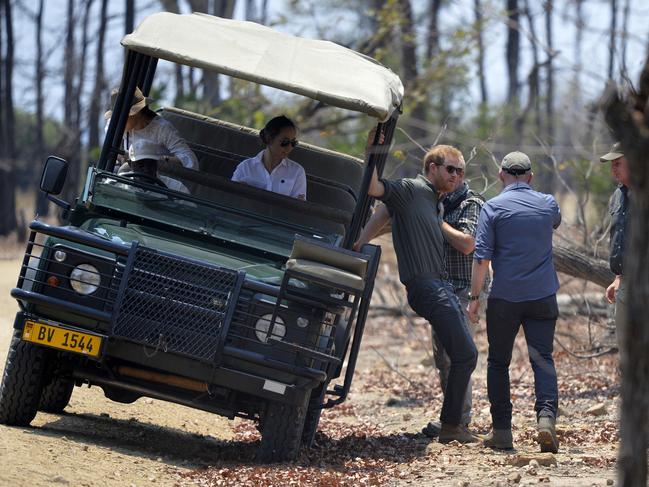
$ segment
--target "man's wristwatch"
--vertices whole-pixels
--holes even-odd
[[[476,301],[480,299],[480,295],[479,294],[474,296],[470,293],[468,295],[468,301]]]

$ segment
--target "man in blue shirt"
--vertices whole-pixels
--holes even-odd
[[[552,196],[534,191],[530,185],[533,176],[529,157],[521,152],[513,152],[506,155],[502,161],[499,176],[504,188],[501,194],[485,203],[479,218],[474,255],[470,301],[468,311],[470,320],[476,323],[478,316],[478,299],[490,262],[493,269],[492,287],[488,299],[486,316],[489,347],[487,383],[494,431],[483,442],[492,448],[513,449],[511,426],[512,408],[509,384],[509,368],[515,338],[522,323],[535,380],[536,410],[538,425],[538,440],[542,452],[557,452],[559,446],[555,430],[555,421],[558,405],[558,391],[556,373],[552,355],[555,326],[558,313],[556,294],[559,284],[553,263],[552,248],[553,229],[559,227],[561,216],[558,205]]]

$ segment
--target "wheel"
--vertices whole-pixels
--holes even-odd
[[[302,446],[309,448],[313,445],[315,437],[318,427],[322,411],[321,405],[324,399],[326,388],[326,383],[324,385],[313,390],[308,404],[303,431],[301,437]]]
[[[20,339],[20,331],[16,330],[11,342],[0,389],[0,423],[9,425],[28,426],[36,415],[43,387],[43,378],[47,356],[44,349]]]
[[[268,404],[263,420],[263,427],[261,444],[257,456],[258,461],[265,463],[281,462],[294,460],[299,452],[307,408],[305,395],[304,404],[296,406],[272,401]]]
[[[58,414],[62,412],[68,404],[74,387],[74,382],[72,379],[64,377],[53,377],[51,382],[43,388],[39,404],[38,409],[45,412]]]
[[[130,171],[119,174],[119,176],[136,179],[142,179],[148,182],[162,187],[167,188],[166,184],[162,180],[158,178],[145,173],[133,171]]]

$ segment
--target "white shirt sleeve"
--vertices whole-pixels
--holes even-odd
[[[295,182],[293,188],[291,192],[291,196],[295,198],[304,198],[306,201],[307,195],[307,188],[306,175],[304,170],[302,166],[296,163],[296,164],[299,169],[297,169],[298,174],[296,175]]]
[[[194,153],[172,124],[165,120],[158,117],[155,118],[160,120],[158,124],[160,131],[159,136],[166,148],[173,156],[177,157],[185,168],[196,170],[199,168],[198,161]]]

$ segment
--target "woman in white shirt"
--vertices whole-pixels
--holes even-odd
[[[172,124],[158,115],[148,107],[147,101],[140,89],[136,88],[125,129],[125,141],[126,149],[129,153],[133,152],[133,146],[144,144],[150,149],[148,153],[158,159],[167,156],[174,156],[179,160],[183,167],[195,170],[199,169],[198,161],[194,153]],[[170,189],[176,189],[176,186],[185,186],[171,178],[160,176]],[[116,88],[111,94],[111,107],[113,106],[119,92]],[[113,111],[107,111],[104,117],[109,121]]]
[[[306,200],[306,176],[303,167],[299,164],[289,159],[288,156],[297,144],[297,129],[294,123],[284,115],[271,119],[261,131],[259,135],[266,148],[259,153],[255,157],[244,160],[237,166],[232,177],[232,181],[243,183],[263,189],[300,199]]]

